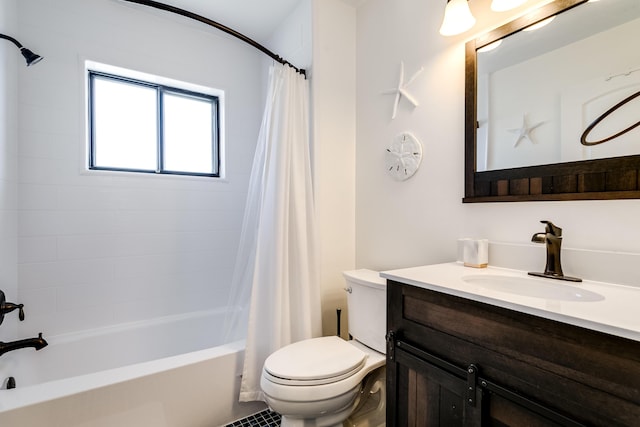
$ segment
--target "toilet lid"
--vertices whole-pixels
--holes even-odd
[[[332,336],[306,340],[291,344],[280,349],[269,356],[265,362],[264,369],[270,376],[272,381],[282,383],[292,383],[314,385],[328,383],[342,379],[352,375],[363,367],[367,357],[366,353],[338,337]]]

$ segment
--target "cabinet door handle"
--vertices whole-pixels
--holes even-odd
[[[385,337],[387,344],[387,352],[386,350],[387,357],[389,361],[393,361],[395,356],[395,333],[393,330],[389,330]]]
[[[476,387],[478,368],[474,364],[470,364],[467,369],[467,404],[472,407],[474,407],[476,402]]]

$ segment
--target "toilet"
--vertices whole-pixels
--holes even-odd
[[[348,341],[336,336],[321,337],[300,341],[286,346],[271,354],[265,361],[261,378],[261,387],[270,408],[282,416],[282,427],[324,427],[359,426],[376,427],[384,424],[385,416],[384,381],[386,313],[386,282],[375,271],[360,269],[343,273],[346,283],[349,331],[353,338]]]

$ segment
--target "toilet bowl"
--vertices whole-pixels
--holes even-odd
[[[386,291],[385,281],[379,277],[377,272],[369,270],[357,270],[344,273],[347,285],[349,331],[353,338],[350,342],[334,336],[305,340],[288,345],[271,354],[265,362],[261,379],[261,387],[268,405],[282,416],[282,427],[317,427],[342,426],[344,421],[353,413],[356,407],[361,407],[363,381],[369,374],[385,365]]]

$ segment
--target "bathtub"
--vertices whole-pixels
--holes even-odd
[[[0,389],[0,426],[89,427],[162,427],[219,426],[264,409],[264,403],[237,403],[244,341],[220,344],[220,326],[224,321],[224,313],[219,311],[205,311],[55,336],[43,335],[50,345],[37,352],[29,347],[0,356],[0,381],[4,384],[8,376],[15,377],[16,389]]]

